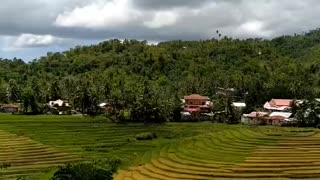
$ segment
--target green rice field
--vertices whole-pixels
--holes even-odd
[[[21,176],[27,179],[48,179],[57,166],[70,162],[74,162],[115,158],[120,159],[122,163],[119,172],[114,176],[116,180],[129,179],[141,180],[148,179],[176,179],[267,179],[320,178],[320,135],[317,130],[313,129],[281,128],[277,127],[255,127],[206,123],[172,123],[161,126],[145,126],[141,124],[135,124],[119,125],[106,122],[102,119],[67,116],[28,116],[0,115],[0,163],[3,167],[0,171],[0,179],[16,179]],[[151,140],[136,140],[136,134],[151,132],[156,134],[158,138]]]

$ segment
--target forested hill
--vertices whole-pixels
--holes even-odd
[[[164,104],[184,95],[192,93],[198,93],[215,98],[217,88],[235,88],[239,96],[252,106],[260,105],[270,98],[306,98],[320,96],[320,30],[315,30],[303,35],[285,36],[269,40],[256,39],[238,40],[227,38],[199,41],[174,41],[164,42],[157,45],[148,45],[145,41],[126,40],[122,42],[115,40],[106,41],[97,45],[78,47],[62,53],[48,53],[47,56],[26,64],[21,60],[0,60],[0,98],[2,102],[23,102],[34,110],[47,101],[60,98],[69,100],[75,107],[84,108],[84,106],[92,107],[99,102],[107,101],[114,102],[121,108],[132,108],[137,103],[141,103],[140,99],[147,98],[152,99],[159,104]]]

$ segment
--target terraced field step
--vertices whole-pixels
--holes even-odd
[[[163,180],[200,179],[261,179],[265,178],[272,179],[282,179],[308,177],[316,178],[320,176],[320,141],[320,137],[313,137],[309,136],[303,137],[282,137],[272,136],[247,130],[230,130],[228,131],[222,131],[205,135],[189,141],[178,146],[169,146],[161,149],[160,157],[142,166],[131,168],[127,171],[120,173],[115,179],[159,179]]]
[[[51,167],[55,167],[66,163],[71,162],[82,160],[83,159],[78,156],[63,152],[50,147],[39,143],[26,137],[19,136],[0,130],[0,163],[8,163],[11,165],[8,168],[1,170],[0,178],[9,179],[14,179],[17,177],[24,175],[30,175],[40,173],[42,169],[46,169]]]
[[[300,166],[294,167],[296,166],[282,167],[255,167],[257,166],[251,167],[240,167],[230,168],[229,170],[233,171],[231,172],[242,173],[264,173],[268,172],[277,173],[286,173],[298,170],[319,170],[320,166],[318,165],[316,166]]]
[[[2,175],[1,174],[0,179],[7,180],[17,180],[17,178],[22,177],[27,177],[31,174],[30,173],[28,174],[22,173],[24,174],[18,174]],[[40,176],[44,173],[38,172],[36,172],[31,175],[35,176]]]
[[[298,159],[289,159],[291,158],[283,159],[279,159],[273,158],[275,159],[257,159],[259,160],[251,159],[247,159],[246,158],[245,163],[274,163],[284,164],[282,163],[311,163],[311,164],[313,163],[320,162],[320,159],[306,159],[302,158]]]
[[[207,172],[216,172],[229,173],[232,171],[224,169],[220,168],[216,168],[203,166],[198,166],[201,164],[195,165],[189,165],[178,163],[168,159],[162,158],[152,161],[155,163],[159,163],[168,167],[175,168],[190,170],[196,171]]]
[[[183,170],[175,168],[173,169],[165,168],[157,166],[155,166],[152,164],[147,164],[145,165],[131,170],[130,172],[134,171],[138,172],[144,176],[148,176],[152,178],[159,179],[205,179],[226,178],[267,178],[265,177],[272,178],[290,176],[290,174],[280,173],[276,172],[276,173],[269,172],[261,173],[257,172],[241,173],[234,172],[224,173],[215,172],[207,173],[199,171],[195,172],[187,170]]]
[[[282,157],[284,156],[279,157],[271,156],[273,157],[267,156],[262,156],[264,157],[259,156],[247,157],[246,160],[314,160],[318,158],[320,159],[320,155],[318,156],[308,156],[304,157],[303,155],[303,157],[299,156],[287,157]]]

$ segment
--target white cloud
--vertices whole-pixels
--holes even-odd
[[[242,24],[240,28],[251,33],[256,33],[260,31],[261,31],[261,30],[263,27],[263,23],[259,21],[249,21],[251,22],[247,22],[243,24]]]
[[[146,21],[145,20],[144,25],[150,28],[160,28],[175,25],[177,23],[178,15],[173,11],[161,11],[156,13],[151,21]]]
[[[13,47],[19,48],[30,47],[36,47],[47,46],[58,43],[61,43],[63,40],[60,38],[55,37],[51,35],[44,35],[26,34],[22,34],[16,38],[15,39],[13,43]]]
[[[265,37],[269,37],[271,36],[273,32],[269,30],[265,30],[265,26],[263,22],[254,20],[255,21],[249,21],[242,24],[239,29],[238,32],[239,35],[243,35],[247,34],[248,36]]]
[[[101,0],[97,0],[82,7],[77,7],[70,11],[66,11],[58,15],[55,22],[56,25],[64,27],[75,27],[94,28],[117,27],[115,26],[123,25],[131,21],[134,21],[140,14],[139,12],[134,10],[130,5],[129,0],[113,0],[109,1]]]
[[[320,15],[320,3],[316,0],[308,0],[304,1],[298,0],[215,0],[53,0],[35,0],[31,1],[11,0],[1,0],[0,13],[0,36],[6,36],[6,38],[0,38],[0,52],[13,49],[15,53],[30,51],[36,49],[50,49],[60,47],[72,48],[75,44],[83,44],[83,41],[89,42],[112,38],[125,39],[137,39],[160,42],[164,40],[180,39],[185,40],[196,40],[217,37],[216,29],[224,36],[239,38],[272,38],[281,35],[299,33],[320,27],[318,19]],[[20,48],[38,46],[40,48]],[[51,42],[55,46],[48,46]],[[64,40],[59,44],[60,38]]]

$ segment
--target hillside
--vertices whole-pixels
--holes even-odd
[[[214,99],[217,87],[235,87],[239,99],[245,100],[250,108],[260,105],[271,98],[308,98],[320,96],[319,84],[320,80],[320,53],[320,30],[315,30],[302,35],[288,36],[279,37],[272,40],[252,39],[243,40],[224,38],[219,40],[191,41],[176,41],[164,42],[157,45],[149,45],[144,41],[126,40],[122,42],[118,40],[105,41],[97,45],[78,47],[62,53],[50,53],[46,56],[29,63],[25,63],[20,60],[0,60],[0,99],[3,103],[14,102],[23,102],[28,112],[41,113],[41,104],[60,98],[69,100],[73,106],[86,113],[95,109],[97,103],[107,101],[111,103],[120,110],[131,109],[139,104],[144,104],[142,97],[147,97],[153,101],[150,106],[170,102],[167,106],[172,108],[178,98],[191,93],[198,93],[207,95]]]

